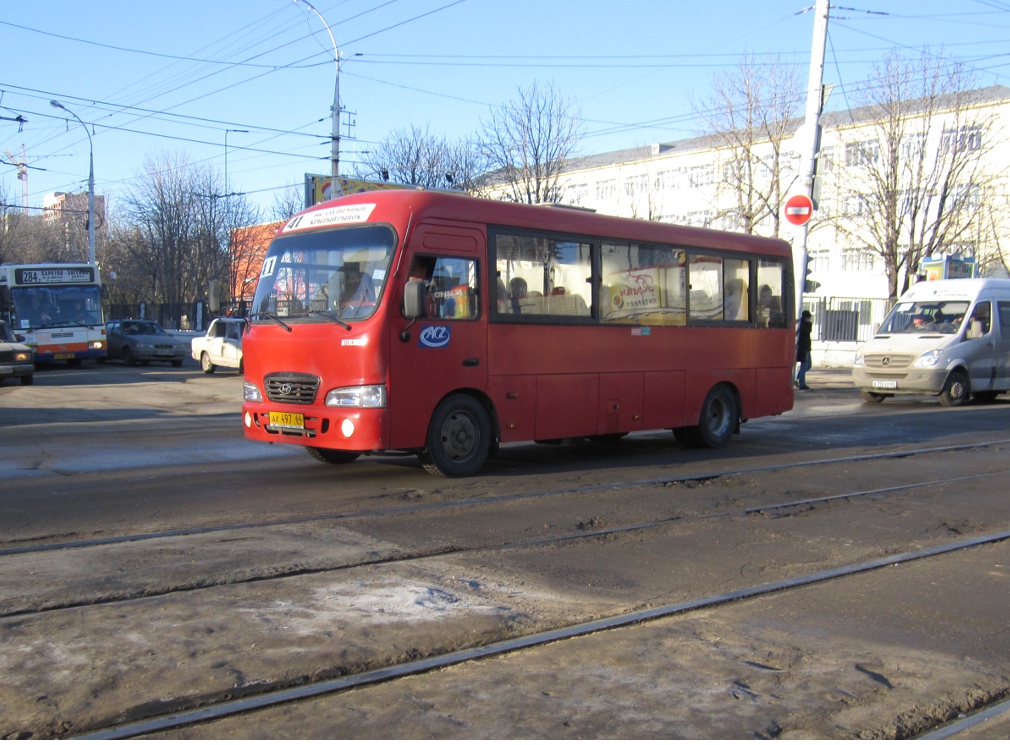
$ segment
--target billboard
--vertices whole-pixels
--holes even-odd
[[[925,276],[925,280],[953,279],[962,278],[973,278],[978,276],[978,266],[974,257],[962,257],[958,255],[935,255],[923,258],[920,263],[920,274]]]
[[[331,199],[350,194],[379,190],[403,188],[413,188],[387,182],[379,182],[357,179],[338,177],[335,181],[331,176],[312,174],[305,174],[305,206],[310,207],[321,202]]]

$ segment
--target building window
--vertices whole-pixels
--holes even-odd
[[[694,188],[713,184],[715,180],[715,169],[713,165],[708,165],[691,167],[689,170],[689,186]]]
[[[861,247],[857,248],[849,247],[845,247],[842,251],[842,259],[843,271],[853,271],[868,272],[873,271],[876,264],[877,255],[867,247]]]
[[[942,150],[954,152],[967,152],[980,150],[982,143],[982,129],[980,125],[970,125],[965,127],[945,129],[942,134],[941,145]]]
[[[879,162],[880,156],[880,146],[878,140],[867,140],[865,141],[847,143],[845,147],[845,165],[849,167],[866,166],[873,165]]]

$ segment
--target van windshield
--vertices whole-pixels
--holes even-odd
[[[292,233],[276,238],[269,247],[258,282],[252,309],[253,316],[270,315],[289,319],[326,317],[343,320],[367,318],[373,314],[385,284],[395,244],[395,235],[388,226],[371,225]]]
[[[877,334],[956,334],[960,329],[969,306],[969,301],[943,301],[932,300],[920,302],[899,302],[890,312],[878,330]]]

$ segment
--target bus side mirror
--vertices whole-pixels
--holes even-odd
[[[406,284],[404,294],[404,315],[410,319],[417,319],[425,316],[426,302],[426,294],[425,283],[420,280],[409,280]]]

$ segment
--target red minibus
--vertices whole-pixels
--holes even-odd
[[[719,448],[750,418],[783,413],[793,407],[794,328],[792,250],[781,240],[606,216],[571,208],[490,201],[453,193],[403,189],[356,194],[321,203],[291,218],[279,229],[266,254],[244,338],[244,430],[252,440],[303,445],[316,460],[345,464],[366,453],[416,454],[430,473],[447,476],[473,476],[501,443],[579,438],[617,439],[631,432],[669,428],[681,443]]]

